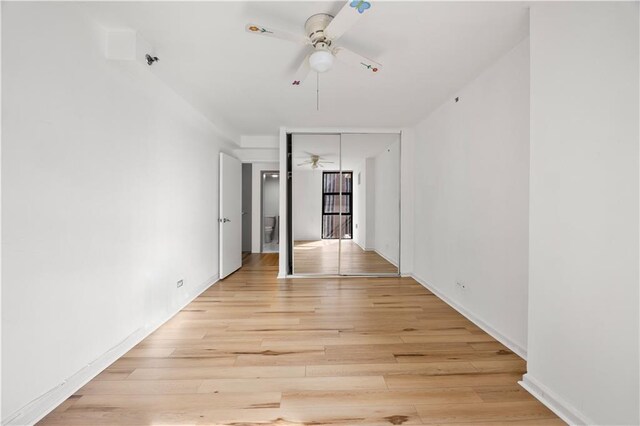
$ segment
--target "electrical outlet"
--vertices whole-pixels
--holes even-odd
[[[179,288],[183,286],[183,280],[179,280],[177,283],[177,288]]]
[[[462,290],[466,289],[466,285],[462,282],[461,281],[457,281],[456,284],[459,288],[464,289]]]

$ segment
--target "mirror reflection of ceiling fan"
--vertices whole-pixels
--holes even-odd
[[[352,64],[369,73],[378,73],[381,69],[382,65],[340,46],[336,46],[335,42],[357,22],[363,14],[367,13],[372,6],[371,1],[359,0],[348,0],[336,16],[323,13],[315,14],[308,18],[304,26],[306,36],[293,34],[251,23],[246,25],[246,31],[252,33],[299,43],[306,46],[311,46],[313,50],[306,56],[293,78],[292,85],[299,86],[312,70],[321,73],[330,70],[336,58],[341,61]]]
[[[323,160],[321,155],[305,152],[305,153],[309,155],[309,159],[301,163],[297,164],[297,166],[301,166],[310,165],[311,169],[324,168],[323,164],[330,164],[334,163],[333,161],[329,161]]]

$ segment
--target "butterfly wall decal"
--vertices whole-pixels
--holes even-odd
[[[371,7],[371,3],[368,2],[364,0],[353,0],[350,4],[350,6],[354,8],[361,14]]]

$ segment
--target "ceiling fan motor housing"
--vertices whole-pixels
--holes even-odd
[[[305,31],[314,46],[315,46],[319,43],[323,43],[327,48],[330,44],[330,41],[326,39],[324,31],[334,17],[331,15],[323,13],[319,13],[311,16],[307,20],[305,24]]]

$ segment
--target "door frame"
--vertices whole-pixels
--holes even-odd
[[[264,222],[263,224],[264,214],[263,212],[264,208],[264,181],[265,183],[264,175],[268,173],[278,174],[278,183],[280,183],[280,170],[260,170],[260,253],[264,253]],[[278,248],[281,242],[279,239]],[[281,195],[279,190],[279,200]],[[281,227],[281,222],[278,226]]]
[[[251,253],[252,249],[252,244],[253,238],[252,234],[253,220],[253,169],[253,163],[249,162],[242,162],[242,170],[243,174],[242,179],[242,196],[244,202],[245,191],[244,182],[244,175],[245,165],[248,165],[250,170],[249,177],[248,187],[249,191],[249,210],[250,211],[246,212],[243,207],[242,216],[243,236],[242,236],[244,244],[244,228],[245,216],[248,216],[248,220],[249,224],[248,228],[249,230],[249,250],[247,251],[243,250],[243,253]]]
[[[343,278],[364,276],[369,277],[377,277],[402,276],[402,206],[404,198],[402,194],[403,134],[403,128],[294,128],[282,126],[280,130],[280,176],[286,176],[286,179],[280,179],[280,232],[279,269],[278,278],[312,278],[320,276],[327,277],[339,277]],[[292,268],[293,264],[292,205],[291,201],[292,197],[292,138],[293,134],[322,135],[375,134],[396,134],[399,138],[399,152],[400,172],[399,177],[399,199],[398,212],[399,216],[398,227],[398,274],[363,273],[359,275],[333,275],[315,274],[295,275]],[[283,222],[287,226],[282,226]],[[283,240],[287,244],[282,244]]]

